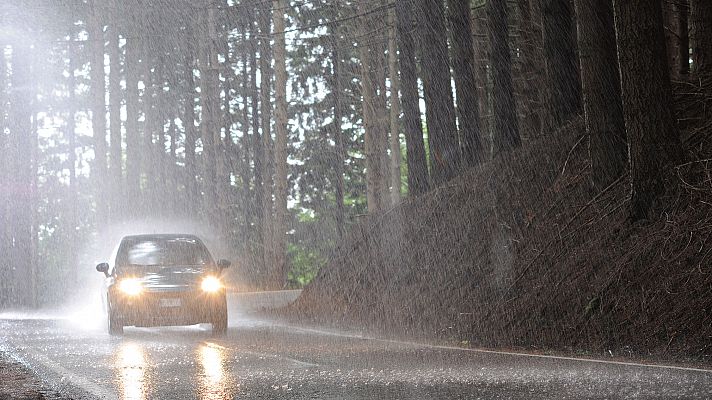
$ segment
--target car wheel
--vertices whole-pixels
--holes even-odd
[[[224,298],[217,307],[213,311],[211,321],[212,327],[212,331],[213,335],[218,336],[224,336],[227,332],[227,325],[228,319],[227,306]]]
[[[107,301],[108,309],[108,333],[113,336],[119,336],[123,334],[123,325],[120,318],[114,310],[112,309],[110,301]]]

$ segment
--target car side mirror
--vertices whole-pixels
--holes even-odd
[[[109,264],[105,262],[97,265],[96,268],[97,271],[102,273],[107,277],[109,276],[108,272],[109,268]]]
[[[220,269],[225,269],[230,267],[231,263],[231,262],[225,259],[221,259],[219,260],[218,260],[217,264]]]

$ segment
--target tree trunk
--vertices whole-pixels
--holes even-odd
[[[421,66],[426,107],[426,116],[430,149],[430,158],[432,173],[432,178],[435,184],[440,184],[449,180],[456,176],[460,168],[460,155],[454,107],[449,62],[444,11],[443,3],[439,0],[422,0],[416,8],[419,18],[419,29],[421,36]]]
[[[168,159],[166,155],[166,138],[165,123],[167,118],[166,105],[166,100],[164,92],[164,70],[161,58],[157,60],[156,65],[154,69],[155,73],[152,80],[153,102],[153,117],[150,122],[152,126],[151,130],[155,135],[155,141],[152,148],[153,161],[152,164],[154,170],[155,204],[157,210],[159,204],[163,205],[161,212],[165,215],[170,209],[170,205],[173,199],[168,197],[170,190],[168,186],[167,171],[167,167]]]
[[[284,14],[287,7],[287,0],[273,0],[274,31],[275,93],[275,198],[275,219],[274,230],[275,244],[274,287],[281,288],[286,285],[288,272],[288,265],[286,257],[287,245],[287,219],[288,195],[287,178],[288,174],[287,153],[288,132],[287,97],[287,80],[285,30]]]
[[[680,43],[679,48],[680,54],[678,58],[679,60],[679,75],[687,75],[690,71],[690,49],[689,26],[689,15],[690,13],[689,0],[677,0],[675,5],[679,19],[677,36],[678,35]]]
[[[5,188],[10,188],[9,175],[9,159],[6,129],[7,126],[5,117],[7,110],[7,67],[6,60],[4,55],[0,55],[0,187]],[[10,255],[9,227],[8,214],[8,190],[0,190],[0,254]],[[0,307],[4,307],[8,305],[8,300],[7,295],[10,289],[11,278],[10,273],[11,269],[7,255],[6,257],[0,257]],[[4,19],[0,16],[0,22]]]
[[[697,73],[704,74],[712,74],[712,1],[708,0],[690,0],[691,14],[690,22],[691,22],[693,45],[693,64]]]
[[[541,94],[542,88],[541,35],[540,26],[532,18],[533,11],[529,0],[517,0],[519,12],[519,26],[522,45],[520,51],[523,79],[523,85],[521,93],[520,112],[524,114],[520,130],[526,137],[534,137],[541,134],[542,124],[542,98]]]
[[[492,147],[492,112],[490,83],[491,79],[490,69],[491,57],[491,44],[489,38],[489,7],[486,5],[479,7],[472,12],[474,19],[473,28],[476,63],[475,68],[477,88],[478,108],[478,113],[481,117],[481,131],[483,132],[481,137],[486,153],[491,153]]]
[[[511,150],[521,144],[517,119],[511,68],[511,58],[508,41],[508,21],[506,0],[490,0],[488,4],[489,29],[491,48],[491,57],[493,88],[493,152],[497,154]]]
[[[91,96],[92,124],[95,162],[93,166],[93,171],[95,186],[95,195],[97,210],[96,215],[97,221],[105,222],[108,215],[108,200],[106,191],[107,173],[106,111],[105,96],[106,91],[105,84],[104,61],[104,42],[103,28],[100,18],[100,11],[97,0],[93,1],[87,29],[89,33],[91,57],[90,68],[91,85],[90,90]]]
[[[196,85],[194,77],[194,58],[192,51],[188,51],[185,57],[184,67],[185,67],[184,109],[184,113],[182,119],[184,130],[185,171],[184,182],[186,194],[185,205],[185,213],[189,215],[195,212],[195,205],[199,200],[200,196],[197,185],[197,170],[196,151],[197,131],[195,123],[196,118],[195,113]]]
[[[258,45],[257,47],[258,29],[255,24],[251,24],[249,47],[250,57],[250,85],[252,118],[252,142],[254,150],[254,163],[253,167],[254,175],[254,199],[252,205],[255,216],[255,222],[257,242],[261,247],[265,242],[265,226],[263,176],[265,169],[264,164],[265,156],[263,139],[260,132],[260,94],[257,83],[258,66],[257,59]],[[257,271],[264,271],[266,267],[264,263],[265,259],[263,246],[258,249]]]
[[[65,230],[66,239],[69,247],[68,251],[73,252],[78,250],[76,243],[79,226],[79,214],[77,205],[79,191],[77,179],[77,157],[76,152],[77,148],[76,125],[77,103],[75,94],[77,85],[76,80],[76,72],[80,64],[79,53],[76,46],[69,47],[69,74],[67,82],[68,90],[68,105],[65,132],[68,144],[68,154],[67,161],[69,172],[69,185],[67,218]],[[76,276],[73,283],[77,284],[79,280]]]
[[[663,0],[663,12],[665,28],[664,30],[671,78],[678,79],[689,72],[689,48],[688,19],[689,7],[686,0]]]
[[[150,49],[150,44],[148,40],[144,40],[142,44],[142,61],[141,70],[142,82],[144,86],[143,94],[141,97],[141,106],[144,119],[143,123],[142,142],[140,149],[141,165],[141,177],[143,185],[143,200],[141,203],[145,216],[154,211],[158,204],[157,167],[156,153],[154,146],[154,135],[159,124],[157,124],[158,117],[157,112],[156,97],[158,93],[154,80],[156,74],[152,71],[151,66],[154,61],[157,61]]]
[[[203,180],[203,209],[210,223],[217,227],[218,232],[224,232],[223,226],[224,222],[220,216],[221,212],[219,205],[217,171],[219,152],[220,137],[219,120],[220,105],[219,98],[219,67],[217,53],[214,42],[216,38],[215,29],[215,9],[210,6],[205,11],[206,26],[201,31],[202,41],[200,61],[201,113],[200,131],[203,147],[201,173]],[[212,5],[209,0],[205,4]]]
[[[612,0],[593,2],[586,0],[576,0],[578,42],[581,71],[582,89],[586,127],[589,138],[589,149],[592,167],[593,183],[595,189],[602,190],[611,184],[625,170],[627,154],[624,119],[622,107]]]
[[[263,219],[263,237],[264,265],[266,274],[274,270],[275,266],[273,218],[273,167],[272,163],[273,157],[271,126],[272,103],[271,94],[271,83],[272,79],[270,42],[271,32],[271,16],[272,12],[269,3],[264,3],[264,8],[260,9],[259,18],[261,39],[260,40],[260,81],[262,144],[264,157],[263,162],[263,195],[262,199]]]
[[[378,183],[382,209],[385,209],[390,202],[390,175],[388,151],[389,147],[388,136],[389,138],[390,122],[386,87],[387,73],[387,57],[386,53],[387,45],[386,41],[378,41],[375,43],[371,44],[372,79],[374,83],[375,104],[374,107],[375,125],[376,151],[380,160]],[[379,16],[374,19],[375,26],[385,26],[387,23],[387,18],[383,18]]]
[[[121,208],[123,203],[122,158],[121,104],[122,97],[121,88],[121,67],[118,30],[113,24],[109,29],[109,47],[110,67],[109,88],[110,100],[109,104],[110,122],[110,175],[111,189],[110,191],[112,199],[110,203],[112,220],[117,220],[124,212]]]
[[[418,81],[413,34],[414,27],[412,17],[414,11],[410,0],[396,0],[396,11],[399,45],[399,61],[402,97],[403,121],[406,143],[406,161],[408,173],[408,190],[411,195],[418,195],[429,191],[429,172],[426,157],[419,105],[420,96],[418,89]]]
[[[31,129],[30,148],[30,159],[29,161],[31,173],[30,180],[30,190],[29,203],[22,206],[29,208],[30,212],[30,232],[29,253],[31,256],[29,261],[30,269],[29,273],[30,277],[29,288],[30,288],[29,297],[30,301],[29,306],[33,308],[38,308],[38,263],[39,259],[38,236],[39,223],[38,212],[38,164],[37,164],[39,149],[38,150],[39,140],[38,135],[39,119],[40,115],[37,106],[33,104]],[[38,63],[36,49],[33,53],[32,61],[33,69]],[[34,86],[33,91],[37,92],[39,88]]]
[[[234,116],[231,109],[233,81],[236,77],[232,66],[232,61],[227,40],[217,33],[215,27],[218,26],[213,15],[210,29],[212,47],[215,54],[214,59],[216,86],[216,121],[215,133],[216,155],[216,188],[218,211],[220,233],[225,243],[229,243],[230,236],[234,228],[234,216],[231,210],[231,206],[234,202],[232,195],[232,188],[233,156],[236,147],[232,137],[232,126],[234,122]],[[218,61],[218,51],[223,52],[223,62]],[[219,50],[216,48],[219,41],[221,42]],[[220,104],[222,91],[222,107]],[[222,89],[219,85],[223,82]],[[220,75],[224,76],[222,81]]]
[[[178,168],[178,157],[177,153],[178,149],[178,128],[176,122],[177,114],[174,109],[169,115],[169,122],[168,133],[170,137],[169,148],[169,156],[165,168],[165,173],[167,176],[166,186],[167,184],[167,192],[165,195],[168,199],[170,207],[170,212],[173,216],[178,215],[181,208],[180,199],[176,196],[171,194],[178,192],[181,183],[180,174]],[[171,85],[172,90],[176,90],[177,86]],[[173,106],[175,107],[175,98]]]
[[[470,167],[480,164],[486,159],[481,132],[475,68],[476,64],[472,31],[472,16],[470,10],[470,0],[448,0],[451,42],[453,49],[453,68],[457,99],[457,111],[459,124],[463,163]]]
[[[577,59],[575,54],[574,31],[571,5],[569,0],[542,0],[542,17],[544,48],[544,57],[546,64],[549,87],[549,129],[556,129],[572,117],[580,110],[581,104],[580,79],[578,73]]]
[[[376,94],[372,75],[373,63],[372,52],[370,47],[368,34],[372,25],[363,19],[360,23],[362,40],[359,44],[362,105],[366,166],[366,176],[367,204],[369,213],[376,213],[382,210],[384,205],[383,193],[381,189],[381,184],[383,177],[382,157],[379,151],[378,125],[376,107]],[[368,12],[367,5],[359,7],[359,12],[364,14]]]
[[[390,179],[391,201],[394,206],[400,202],[401,188],[401,168],[400,125],[399,121],[400,117],[400,102],[399,98],[400,86],[400,79],[398,73],[397,42],[395,9],[389,10],[389,26],[388,57],[390,81],[390,168]]]
[[[32,253],[31,249],[32,237],[32,227],[31,188],[33,174],[31,161],[32,125],[32,102],[33,90],[31,64],[31,48],[27,45],[13,45],[9,120],[9,132],[10,173],[9,214],[8,223],[10,231],[11,250],[9,254],[9,264],[14,271],[11,289],[11,299],[14,299],[14,306],[29,306],[32,301],[31,296],[31,267]]]
[[[139,60],[137,44],[138,39],[129,38],[126,42],[125,64],[126,72],[126,115],[126,175],[127,195],[129,199],[140,199],[141,190],[140,185],[140,144],[138,128],[139,100],[138,84],[139,72],[138,70]],[[188,158],[188,149],[186,146],[186,161]],[[185,145],[188,146],[187,140]]]
[[[345,187],[344,172],[345,152],[342,127],[342,105],[341,101],[342,97],[341,80],[341,56],[339,50],[339,41],[334,39],[332,54],[332,76],[333,82],[332,86],[334,102],[334,139],[336,156],[334,162],[335,188],[335,199],[336,205],[335,220],[337,233],[340,240],[344,238],[345,232],[345,222],[346,216],[344,200]],[[332,31],[332,35],[338,34]]]
[[[253,223],[254,205],[251,189],[251,185],[252,181],[250,173],[250,168],[252,161],[252,154],[254,147],[252,142],[253,138],[250,134],[250,94],[256,97],[256,90],[250,93],[250,82],[254,72],[250,63],[250,56],[249,52],[250,48],[247,43],[252,41],[251,36],[248,40],[249,23],[247,18],[242,28],[241,37],[243,43],[242,50],[242,91],[241,95],[243,104],[242,144],[242,166],[241,170],[243,209],[245,224],[248,234],[248,243],[254,243]]]
[[[669,189],[673,188],[674,182],[665,182],[674,172],[674,166],[682,162],[683,154],[678,133],[673,119],[672,108],[672,94],[666,55],[665,51],[661,3],[657,1],[641,0],[614,0],[618,51],[621,77],[623,106],[629,149],[632,190],[631,206],[633,220],[646,219],[655,199]]]

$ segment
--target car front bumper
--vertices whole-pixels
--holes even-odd
[[[146,291],[136,296],[129,296],[119,293],[115,295],[112,307],[117,314],[124,326],[150,327],[155,326],[188,325],[213,322],[216,315],[226,308],[226,298],[224,290],[216,293],[207,293],[195,290],[189,291]]]

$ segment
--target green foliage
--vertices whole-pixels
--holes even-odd
[[[288,246],[288,256],[292,263],[292,268],[288,276],[289,286],[292,288],[302,288],[314,278],[321,267],[325,265],[328,260],[316,251],[302,246],[290,243]]]

